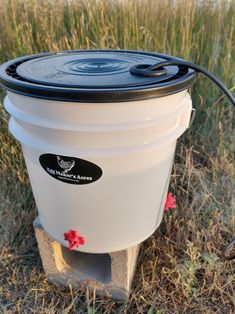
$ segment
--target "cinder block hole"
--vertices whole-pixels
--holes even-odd
[[[61,245],[62,255],[64,260],[69,267],[70,268],[66,270],[73,276],[75,276],[81,280],[81,281],[86,280],[92,280],[106,284],[111,282],[111,258],[109,254],[99,254],[87,253],[75,251],[71,251],[67,248]]]

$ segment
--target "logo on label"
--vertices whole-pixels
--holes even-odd
[[[64,173],[66,173],[70,171],[74,166],[75,165],[75,161],[74,160],[70,161],[67,161],[67,162],[63,160],[60,156],[57,156],[57,161],[60,167],[64,169]]]
[[[88,184],[97,181],[102,175],[102,171],[100,167],[93,163],[89,161],[73,157],[65,156],[50,154],[44,154],[39,157],[39,161],[42,167],[49,175],[58,180],[66,183],[73,184]]]

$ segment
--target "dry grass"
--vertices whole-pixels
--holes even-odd
[[[235,189],[234,144],[234,111],[225,100],[219,98],[219,93],[213,85],[205,79],[200,79],[192,91],[194,102],[199,112],[194,127],[182,137],[178,145],[171,181],[171,190],[176,194],[178,208],[166,214],[160,228],[143,244],[129,302],[125,304],[96,296],[94,292],[71,290],[56,287],[46,282],[32,229],[32,222],[36,214],[34,203],[19,145],[7,132],[7,114],[1,111],[0,147],[1,151],[0,170],[0,313],[140,313],[154,314],[187,313],[235,313],[235,289],[234,262],[223,262],[220,258],[220,251],[226,241],[234,235],[234,193]],[[17,56],[48,50],[91,48],[120,48],[152,50],[181,56],[205,66],[222,78],[229,87],[234,86],[235,46],[234,30],[235,20],[235,1],[204,1],[202,6],[198,1],[173,1],[169,0],[161,1],[148,0],[142,1],[55,1],[39,1],[0,0],[0,60],[4,61]]]

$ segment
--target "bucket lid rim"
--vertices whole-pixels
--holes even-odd
[[[118,87],[108,87],[101,88],[87,87],[61,86],[41,84],[25,80],[21,78],[14,77],[9,71],[9,69],[15,71],[20,64],[37,58],[84,53],[122,53],[149,56],[169,60],[184,60],[173,56],[152,52],[148,52],[140,50],[124,50],[102,49],[89,49],[85,50],[64,50],[52,52],[47,52],[25,56],[6,62],[0,66],[0,83],[3,88],[12,92],[23,95],[32,97],[58,101],[79,102],[117,102],[142,100],[161,97],[177,93],[187,89],[194,83],[196,76],[196,72],[188,68],[186,73],[181,76],[177,74],[170,77],[166,80],[160,81],[153,81],[148,84]]]

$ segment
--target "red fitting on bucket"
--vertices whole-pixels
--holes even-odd
[[[76,230],[70,230],[66,233],[64,233],[64,239],[69,242],[69,250],[72,250],[77,247],[84,244],[85,242],[85,238],[79,234]]]
[[[166,203],[164,209],[164,211],[167,211],[171,208],[176,208],[175,199],[175,198],[172,193],[168,193]]]

